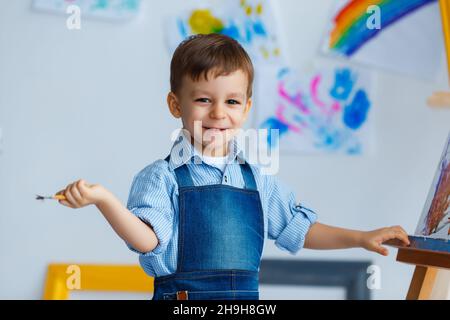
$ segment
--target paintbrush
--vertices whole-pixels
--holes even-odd
[[[64,195],[58,194],[59,195],[50,196],[46,196],[36,195],[36,200],[43,200],[47,199],[56,200],[66,200],[66,197]]]

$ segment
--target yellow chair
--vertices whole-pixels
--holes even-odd
[[[110,291],[141,292],[152,293],[154,289],[153,282],[153,278],[147,275],[139,265],[97,265],[75,264],[50,264],[48,267],[43,299],[48,300],[65,300],[69,298],[70,291],[77,290],[100,291]],[[78,285],[76,277],[79,278]]]

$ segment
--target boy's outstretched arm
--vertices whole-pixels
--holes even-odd
[[[409,245],[408,235],[402,227],[398,226],[388,227],[366,232],[335,227],[319,223],[315,223],[310,228],[306,236],[304,247],[310,249],[340,249],[360,247],[370,251],[373,251],[385,256],[388,256],[388,249],[381,244],[384,242],[391,239],[398,239]]]
[[[89,185],[83,179],[68,185],[65,189],[58,192],[57,194],[61,194],[65,196],[67,200],[59,200],[60,203],[71,208],[80,208],[92,204],[96,205],[118,235],[126,242],[138,250],[144,253],[152,251],[158,245],[158,239],[152,228],[132,213],[110,192],[105,188],[99,184]]]

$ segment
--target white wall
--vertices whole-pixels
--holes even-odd
[[[137,256],[130,252],[94,207],[75,211],[52,202],[40,203],[33,199],[36,193],[50,194],[63,188],[70,182],[80,178],[105,184],[125,203],[133,175],[150,162],[167,154],[170,147],[169,135],[179,124],[169,116],[165,102],[168,86],[170,58],[163,44],[162,20],[172,9],[187,6],[189,1],[144,1],[143,12],[138,19],[125,24],[83,20],[81,31],[68,31],[65,27],[65,16],[32,13],[29,0],[12,1],[0,0],[0,126],[3,130],[3,151],[0,157],[0,297],[33,299],[41,297],[47,264],[53,262],[106,263],[137,263]],[[384,73],[379,76],[378,95],[374,116],[377,138],[377,154],[360,158],[299,156],[285,155],[281,157],[280,178],[295,188],[299,198],[313,204],[322,222],[352,228],[369,229],[396,224],[413,233],[449,129],[450,110],[432,110],[425,105],[426,98],[439,87],[446,88],[444,68],[438,85]],[[281,0],[280,13],[288,42],[293,66],[302,67],[314,58],[321,34],[312,30],[323,30],[330,7],[329,1]],[[304,251],[293,257],[268,244],[265,253],[266,257],[335,259],[371,259],[382,268],[382,289],[373,293],[375,298],[404,299],[412,273],[412,267],[395,262],[395,249],[387,258],[356,249],[341,251]]]

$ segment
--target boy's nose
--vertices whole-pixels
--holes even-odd
[[[214,119],[221,119],[225,117],[225,112],[224,107],[222,104],[218,103],[214,105],[213,106],[213,107],[210,114],[210,117]]]

